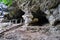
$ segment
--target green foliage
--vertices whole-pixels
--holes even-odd
[[[4,3],[5,5],[10,6],[12,5],[12,0],[0,0],[0,3]]]
[[[3,0],[0,0],[0,4],[2,1]]]

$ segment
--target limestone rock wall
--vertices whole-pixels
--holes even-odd
[[[60,2],[59,0],[14,0],[17,1],[18,6],[21,7],[22,6],[22,7],[25,7],[25,6],[29,8],[32,8],[32,7],[34,8],[37,9],[39,6],[40,8],[43,12],[44,10],[52,8],[52,7],[55,7]],[[26,6],[27,5],[27,2],[30,2],[28,5],[28,6]],[[23,4],[24,4],[24,5]],[[22,5],[23,5],[23,6]],[[29,6],[29,7],[28,7]],[[35,7],[36,6],[36,7]]]
[[[47,17],[48,20],[49,20],[50,24],[54,24],[54,22],[57,21],[55,20],[56,19],[58,20],[60,17],[58,16],[58,19],[57,16],[53,16],[57,14],[58,15],[60,13],[56,11],[60,11],[58,5],[60,4],[60,0],[15,0],[13,1],[13,5],[11,5],[15,7],[15,9],[13,9],[15,14],[17,12],[17,10],[21,9],[23,12],[25,12],[25,13],[29,13],[29,12],[31,13],[31,12],[34,12],[32,14],[34,13],[36,15],[36,14],[39,15],[39,18],[42,15],[43,16],[43,15],[46,17]],[[37,13],[37,11],[41,11],[48,15],[45,15],[43,13],[41,14],[41,12]],[[27,10],[24,9],[29,8]],[[52,19],[53,21],[51,21]],[[16,10],[16,9],[18,9]],[[47,10],[49,10],[47,11]],[[16,5],[15,4],[16,4]],[[14,5],[15,5],[15,6]],[[40,14],[39,13],[40,13]],[[57,13],[58,13],[58,14]],[[13,15],[12,15],[13,16]],[[33,16],[34,16],[34,15]]]

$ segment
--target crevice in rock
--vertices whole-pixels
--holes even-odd
[[[55,21],[53,25],[55,26],[60,24],[60,21]]]

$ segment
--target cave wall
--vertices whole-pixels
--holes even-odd
[[[45,20],[44,17],[48,17],[47,19],[52,23],[49,19],[50,19],[50,16],[55,14],[53,14],[54,12],[52,12],[52,14],[51,13],[50,11],[53,9],[54,9],[53,11],[58,8],[57,6],[60,4],[60,0],[15,0],[13,1],[13,5],[12,6],[15,7],[14,13],[13,14],[9,14],[9,17],[10,15],[13,15],[10,17],[11,20],[12,18],[19,18],[21,16],[22,17],[22,15],[18,14],[18,12],[22,10],[23,12],[25,12],[25,8],[28,8],[28,10],[30,10],[33,16],[37,18],[39,18],[42,23],[42,20],[41,19],[43,19],[43,22]],[[47,15],[45,15],[46,13],[45,12],[46,12],[46,10],[49,10],[50,14],[47,12]],[[14,5],[15,3],[16,5]],[[21,10],[19,10],[20,8]],[[19,11],[17,11],[18,9]],[[17,15],[19,15],[18,17]],[[52,18],[55,17],[54,16]],[[37,15],[35,16],[35,15]],[[21,12],[20,12],[21,13]],[[41,18],[41,19],[40,18]],[[52,20],[53,20],[53,19]]]

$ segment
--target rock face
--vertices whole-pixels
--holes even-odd
[[[60,21],[60,4],[55,8],[53,10],[53,8],[49,10],[48,9],[45,13],[47,14],[47,17],[51,25],[54,25],[56,21]]]
[[[35,13],[35,14],[38,14],[40,17],[41,15],[39,15],[39,13],[36,13],[37,10],[39,11],[39,8],[43,12],[48,15],[47,15],[42,14],[46,17],[47,17],[48,20],[48,19],[50,24],[53,25],[54,23],[57,20],[60,18],[58,15],[59,15],[58,10],[59,10],[59,6],[58,6],[60,2],[59,0],[15,0],[17,2],[17,5],[18,5],[19,9],[21,9],[23,11],[25,10],[25,8],[28,8],[28,10],[27,11],[30,10],[31,14],[34,14]],[[33,11],[34,13],[32,13]],[[57,18],[57,16],[59,17]],[[47,10],[49,10],[47,11]],[[26,11],[25,11],[26,12]],[[46,11],[47,11],[47,12]],[[49,12],[48,12],[49,11]],[[58,13],[58,14],[57,13]],[[57,14],[57,15],[56,15]],[[33,15],[34,16],[34,15]]]
[[[39,6],[42,11],[43,11],[47,9],[49,9],[56,6],[60,1],[58,0],[14,0],[18,2],[17,3],[19,7],[19,8],[23,5],[24,8],[29,1],[29,5],[27,6],[28,8],[31,7],[29,8],[34,8],[35,10],[38,9]],[[33,9],[31,10],[35,11]],[[28,7],[28,6],[29,6],[30,7]]]
[[[10,18],[14,18],[15,17],[15,18],[18,18],[18,16],[17,17],[15,13],[17,13],[18,14],[19,13],[19,15],[21,14],[21,12],[20,13],[18,11],[22,11],[25,12],[25,14],[27,13],[29,16],[30,14],[34,16],[31,18],[26,17],[27,19],[30,19],[30,22],[25,21],[25,24],[27,22],[28,25],[31,21],[33,21],[35,17],[37,18],[37,20],[40,19],[39,22],[41,19],[40,18],[42,18],[43,19],[45,16],[47,20],[49,21],[50,24],[53,25],[56,20],[59,20],[60,17],[59,16],[60,15],[59,9],[60,10],[60,7],[59,4],[60,4],[60,0],[14,0],[12,6],[16,8],[14,8],[14,12],[12,12],[12,14],[9,14]],[[44,13],[39,12],[40,11],[44,12]],[[19,17],[22,18],[22,15],[20,16]],[[27,10],[25,10],[27,8]],[[21,10],[19,10],[20,8]],[[15,4],[17,4],[15,5]],[[16,10],[16,9],[18,9]],[[22,13],[22,14],[24,14]],[[47,14],[45,15],[45,14]],[[32,19],[33,18],[33,20]],[[12,9],[12,8],[11,9]],[[17,10],[18,10],[18,11]],[[37,12],[38,11],[38,12]],[[58,13],[58,14],[57,14]],[[57,14],[57,15],[56,14]],[[11,15],[12,15],[12,16]],[[26,16],[26,15],[25,15]],[[36,15],[36,16],[35,16]],[[38,16],[39,15],[39,16]],[[38,16],[38,17],[37,16]],[[23,17],[24,18],[24,17]],[[24,20],[25,20],[25,19]]]

